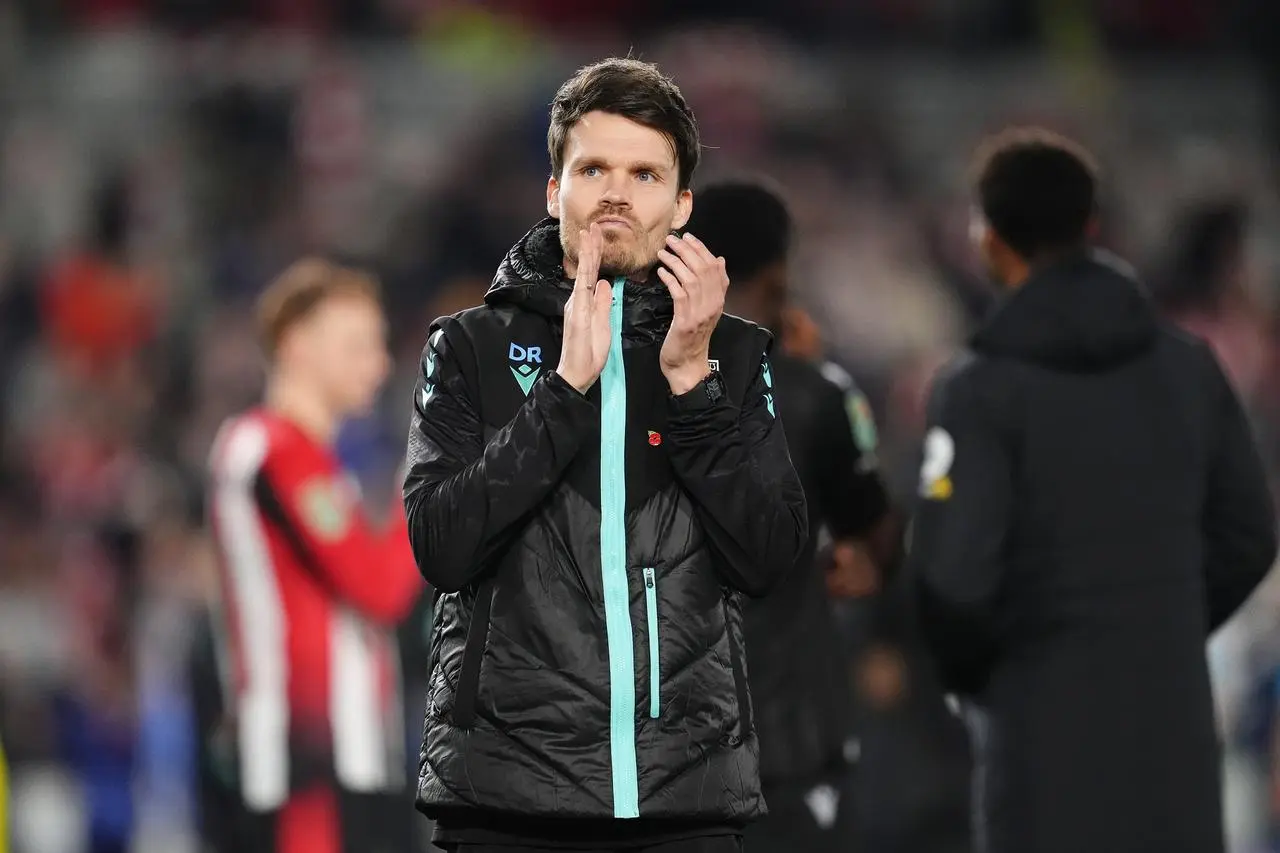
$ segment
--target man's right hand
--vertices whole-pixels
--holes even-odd
[[[590,229],[579,231],[579,258],[573,291],[565,307],[563,340],[560,360],[556,372],[583,395],[596,382],[608,358],[611,342],[610,318],[612,294],[610,283],[598,278],[604,238],[598,224],[593,224]]]

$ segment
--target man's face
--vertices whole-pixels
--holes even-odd
[[[748,281],[731,280],[726,299],[726,311],[752,321],[780,335],[783,330],[783,315],[788,303],[788,292],[787,265],[785,261],[780,261],[762,269]]]
[[[334,412],[341,416],[354,416],[368,413],[391,367],[387,351],[385,320],[378,304],[364,295],[332,295],[325,300],[296,328],[297,340],[293,355],[300,370],[309,376]]]
[[[619,275],[633,276],[654,266],[668,233],[685,225],[691,211],[692,193],[679,189],[678,166],[673,147],[662,133],[620,116],[595,110],[582,117],[566,135],[562,175],[547,182],[547,213],[561,221],[560,234],[568,272],[576,271],[578,255],[578,232],[599,221],[605,238],[600,275],[604,278]]]

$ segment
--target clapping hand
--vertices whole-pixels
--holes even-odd
[[[680,395],[692,390],[707,376],[710,338],[723,312],[729,282],[723,257],[714,256],[704,244],[690,233],[680,237],[672,235],[667,238],[666,247],[657,254],[662,265],[656,271],[671,293],[674,304],[673,320],[660,353],[660,365],[673,394]]]
[[[565,381],[584,394],[598,379],[608,358],[611,342],[610,319],[612,292],[609,282],[598,278],[603,245],[603,237],[599,224],[592,224],[589,230],[579,231],[579,257],[573,291],[565,307],[563,340],[560,361],[556,371]]]

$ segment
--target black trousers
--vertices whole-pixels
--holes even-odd
[[[660,844],[642,848],[606,848],[587,850],[572,848],[579,853],[742,853],[743,849],[741,839],[736,836],[715,836],[703,838],[697,838]],[[498,845],[461,843],[454,848],[454,853],[546,853],[550,851],[570,848],[538,847],[519,847]]]

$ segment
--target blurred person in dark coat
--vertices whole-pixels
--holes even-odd
[[[975,749],[975,847],[997,853],[1066,853],[1113,851],[1212,853],[1224,850],[1217,738],[1204,648],[1207,637],[1242,604],[1269,569],[1277,549],[1273,504],[1241,405],[1209,348],[1159,322],[1143,288],[1122,261],[1089,247],[1095,224],[1097,177],[1091,157],[1075,144],[1039,129],[1015,129],[987,141],[978,152],[974,233],[986,263],[1008,294],[962,352],[936,379],[931,397],[910,558],[922,627],[946,685],[965,699]]]
[[[797,567],[768,597],[752,602],[746,612],[747,657],[761,743],[761,774],[770,815],[748,828],[747,850],[789,850],[798,853],[845,850],[850,837],[838,817],[850,774],[845,755],[853,724],[850,668],[831,608],[830,595],[854,596],[877,587],[879,570],[896,555],[891,543],[898,529],[876,466],[874,421],[866,400],[842,369],[779,351],[773,357],[777,406],[807,498],[810,529],[816,531]],[[782,196],[764,183],[742,180],[709,185],[699,190],[689,226],[713,252],[724,256],[731,280],[726,309],[773,330],[783,331],[789,302],[788,266],[793,225]]]

